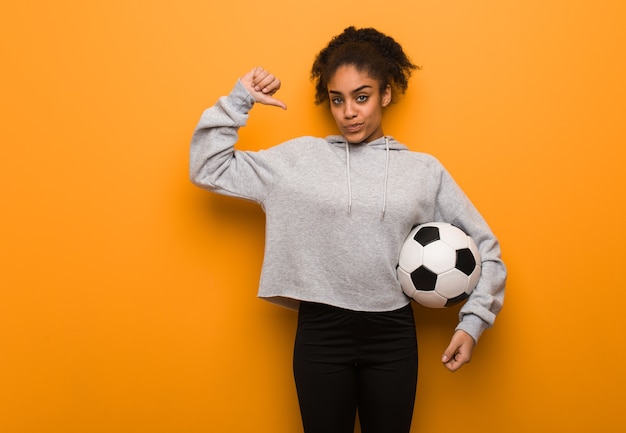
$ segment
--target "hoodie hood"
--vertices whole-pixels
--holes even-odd
[[[350,143],[350,146],[368,146],[372,148],[377,148],[382,150],[386,150],[386,139],[388,143],[389,150],[408,150],[408,148],[390,136],[384,136],[379,138],[368,143]],[[348,142],[343,136],[339,135],[331,135],[326,137],[326,141],[331,144],[343,148]]]
[[[391,137],[383,136],[369,143],[350,144],[343,136],[337,135],[326,137],[327,142],[338,147],[344,147],[346,154],[346,177],[348,192],[348,214],[351,214],[352,204],[352,191],[350,171],[350,146],[367,146],[373,149],[379,149],[386,152],[384,172],[384,180],[382,188],[382,197],[381,220],[385,218],[387,195],[387,187],[389,171],[389,156],[391,150],[407,150],[408,148]]]

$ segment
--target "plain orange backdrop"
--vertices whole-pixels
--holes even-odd
[[[326,42],[348,25],[373,26],[394,36],[423,70],[415,74],[405,97],[388,112],[384,130],[413,149],[436,154],[463,187],[499,236],[510,273],[505,307],[494,328],[484,333],[471,364],[452,375],[438,361],[455,325],[457,310],[429,310],[415,306],[420,346],[420,374],[413,432],[463,431],[469,433],[546,431],[559,432],[623,431],[624,350],[624,228],[626,115],[626,3],[620,0],[342,1],[307,2],[127,1],[26,1],[5,3],[0,19],[1,72],[0,245],[0,431],[4,433],[100,433],[301,432],[290,366],[296,314],[255,298],[262,256],[264,216],[255,205],[213,195],[190,185],[187,169],[189,139],[202,110],[228,91],[242,73],[259,64],[276,73],[284,83],[279,95],[290,108],[255,107],[249,125],[242,130],[240,148],[261,149],[298,135],[327,135],[336,131],[324,108],[314,106],[309,70],[313,57]]]

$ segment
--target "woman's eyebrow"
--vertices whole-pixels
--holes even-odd
[[[371,87],[373,86],[365,84],[367,85],[363,85],[350,92],[352,94],[358,93],[359,92],[367,88],[373,88]],[[330,94],[334,94],[341,95],[343,94],[339,91],[329,89],[328,93]]]

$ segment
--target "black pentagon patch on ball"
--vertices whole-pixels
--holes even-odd
[[[476,262],[473,254],[470,249],[464,248],[456,251],[456,268],[465,274],[469,276],[474,270],[476,266]]]
[[[427,226],[420,229],[416,232],[414,236],[414,240],[423,246],[425,246],[431,243],[440,239],[439,229],[436,227],[431,227]]]
[[[437,280],[437,275],[424,266],[422,266],[412,272],[410,276],[415,288],[418,290],[427,291],[434,291]]]
[[[445,305],[445,307],[449,307],[459,303],[464,300],[468,298],[470,296],[466,293],[463,293],[453,298],[448,299]]]

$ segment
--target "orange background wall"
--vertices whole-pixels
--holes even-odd
[[[389,111],[384,130],[415,149],[433,153],[447,166],[491,224],[502,243],[510,274],[505,307],[494,328],[483,335],[471,364],[452,375],[438,362],[455,324],[457,310],[431,311],[416,306],[421,371],[413,432],[564,432],[623,431],[624,355],[624,228],[626,115],[626,3],[620,0],[334,1],[302,2],[112,0],[50,2],[27,0],[4,4],[0,16],[1,71],[0,156],[0,431],[8,433],[92,433],[301,432],[290,363],[296,315],[255,298],[262,256],[264,217],[258,207],[195,189],[187,179],[188,140],[203,109],[230,90],[238,76],[259,64],[280,75],[288,111],[258,106],[242,135],[241,148],[263,148],[302,134],[324,135],[336,132],[323,108],[313,106],[308,71],[316,51],[347,25],[373,26],[394,36],[423,69],[414,75],[408,94]]]

